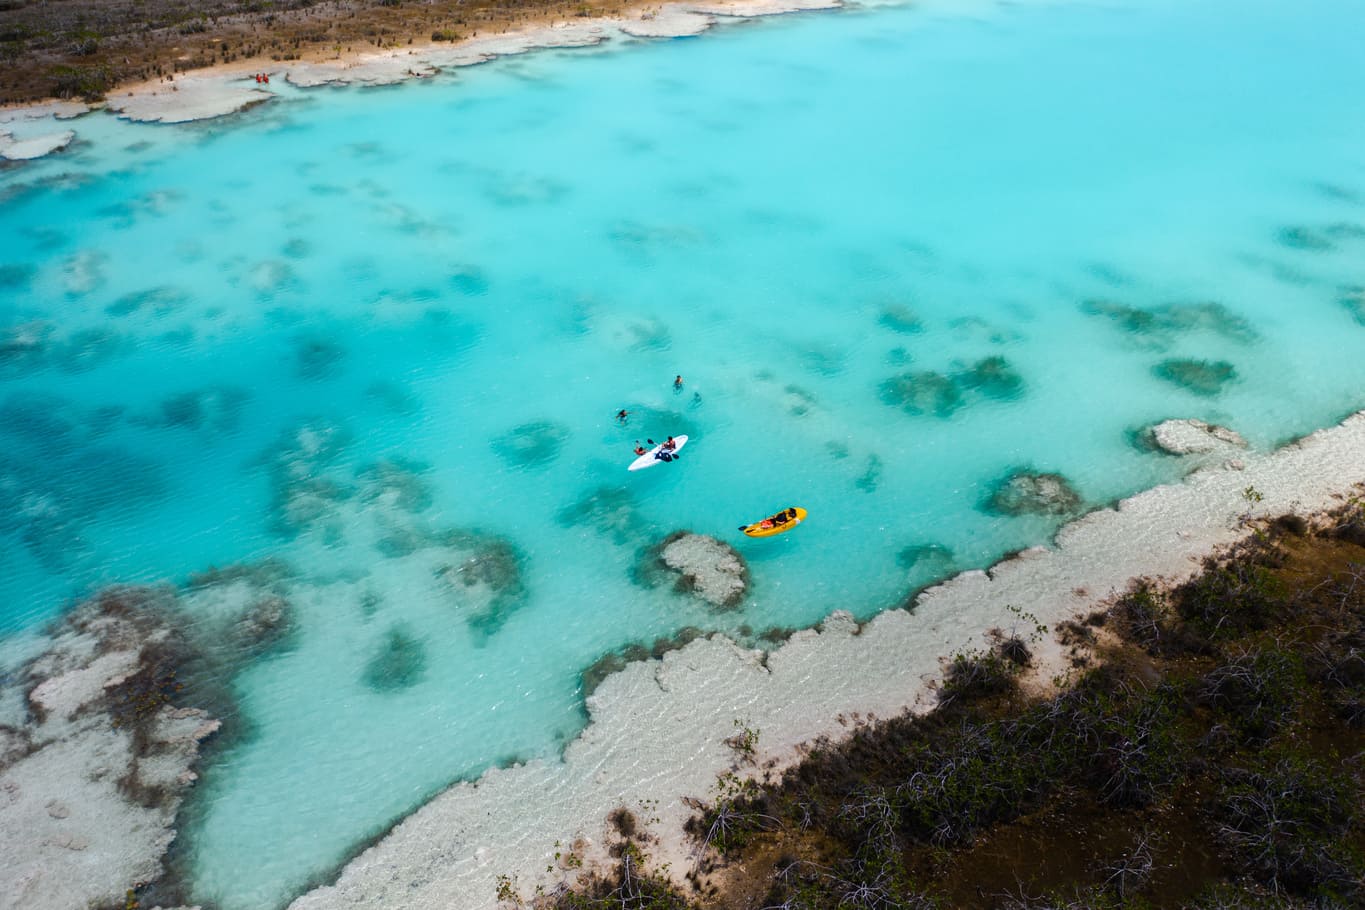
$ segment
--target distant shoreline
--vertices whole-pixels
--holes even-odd
[[[19,1],[0,6],[0,46],[6,65],[0,76],[0,108],[58,98],[81,100],[86,94],[105,94],[146,82],[227,65],[258,71],[276,69],[281,63],[355,57],[368,52],[403,49],[440,41],[450,42],[564,20],[620,16],[634,5],[628,0],[588,0],[574,4],[565,0],[491,0],[476,6],[459,0],[417,4],[393,0],[290,0],[269,4],[206,0],[188,9],[153,2],[131,6],[100,0],[84,3],[80,16],[69,17],[60,5]]]
[[[414,19],[401,21],[373,43],[329,37],[326,29],[309,31],[310,41],[292,34],[307,22],[337,25],[346,9],[330,3],[277,14],[283,19],[270,22],[270,14],[226,17],[188,35],[163,29],[151,32],[145,54],[177,53],[171,63],[115,66],[93,56],[88,60],[20,58],[6,68],[11,72],[31,71],[32,79],[17,88],[11,83],[0,88],[0,123],[42,117],[51,113],[64,120],[91,110],[106,109],[133,121],[184,122],[224,116],[274,99],[281,89],[332,84],[385,85],[434,75],[444,69],[473,65],[539,48],[592,46],[611,40],[688,37],[707,31],[721,21],[840,7],[843,0],[717,0],[693,3],[610,3],[572,7],[550,4],[521,9],[497,7],[464,31],[437,29],[427,32],[431,16],[415,14],[430,8],[397,6],[414,11]],[[216,56],[187,53],[182,45],[234,47],[225,35],[256,34],[261,23],[268,22],[267,34],[248,40],[248,48],[280,41],[277,32],[301,43],[285,52],[244,54],[222,51]],[[255,80],[258,73],[270,76],[268,84]],[[6,12],[0,12],[0,30],[4,29]],[[329,9],[337,18],[325,18]]]

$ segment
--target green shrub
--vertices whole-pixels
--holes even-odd
[[[1210,561],[1202,574],[1179,589],[1176,596],[1180,617],[1190,625],[1192,631],[1212,642],[1227,641],[1249,632],[1263,629],[1282,615],[1289,602],[1287,589],[1271,570],[1278,565],[1279,554],[1267,545],[1259,544],[1221,564]]]
[[[112,71],[106,66],[92,66],[76,67],[64,65],[53,66],[49,73],[49,77],[52,87],[51,92],[55,97],[66,98],[79,97],[87,101],[101,100],[114,82]]]
[[[943,682],[938,692],[938,701],[942,706],[958,702],[970,702],[1007,693],[1014,688],[1018,665],[994,649],[955,654],[945,672]]]
[[[1307,679],[1302,659],[1285,649],[1258,649],[1234,656],[1205,676],[1200,688],[1200,697],[1208,705],[1226,716],[1246,740],[1262,741],[1271,737],[1290,721],[1301,700]]]
[[[1219,838],[1245,872],[1274,889],[1344,901],[1365,900],[1365,864],[1358,852],[1351,849],[1346,835],[1359,820],[1362,795],[1360,784],[1326,769],[1315,761],[1293,754],[1263,768],[1249,770],[1231,767],[1221,774],[1213,815]]]

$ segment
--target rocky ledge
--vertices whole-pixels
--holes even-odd
[[[649,550],[642,564],[640,574],[642,581],[651,587],[671,582],[674,590],[694,596],[718,610],[734,609],[742,602],[748,588],[749,574],[747,566],[741,555],[726,543],[711,537],[686,531],[675,531]]]
[[[4,676],[0,694],[0,807],[0,890],[14,905],[36,910],[123,905],[129,891],[163,876],[162,858],[176,834],[173,823],[186,790],[197,780],[193,767],[202,741],[220,727],[205,711],[174,704],[180,689],[175,668],[185,657],[186,645],[173,620],[174,592],[149,588],[113,588],[80,605],[59,624],[43,651]]]
[[[1229,428],[1194,419],[1171,419],[1147,428],[1142,435],[1144,443],[1169,454],[1180,456],[1194,454],[1226,453],[1236,449],[1246,449],[1248,444],[1242,436]]]

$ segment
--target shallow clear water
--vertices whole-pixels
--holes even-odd
[[[183,580],[204,567],[277,556],[291,563],[295,635],[230,680],[245,723],[207,771],[181,836],[192,897],[232,909],[277,905],[445,784],[511,759],[554,754],[585,722],[579,673],[606,651],[692,626],[729,631],[810,624],[837,607],[869,617],[939,575],[1048,539],[1060,518],[995,515],[980,507],[995,482],[1019,466],[1064,473],[1092,505],[1180,476],[1180,463],[1133,446],[1131,431],[1166,417],[1200,417],[1231,425],[1263,449],[1365,406],[1365,314],[1342,289],[1365,283],[1365,35],[1351,0],[1110,3],[898,8],[793,17],[721,29],[703,38],[523,57],[396,89],[304,92],[226,122],[169,129],[87,118],[75,124],[87,144],[57,159],[0,172],[0,441],[1,627],[31,629],[80,593],[113,581]],[[681,527],[731,541],[749,559],[753,590],[740,611],[721,614],[631,579],[640,548]],[[442,547],[394,548],[395,528],[411,535],[470,528],[516,547],[522,593],[498,622],[480,624],[444,582]],[[357,472],[395,457],[426,465],[395,472],[431,494],[429,509],[401,509]],[[1204,395],[1158,377],[1156,365],[1177,358],[1230,362],[1236,379]],[[634,439],[683,431],[694,438],[680,463],[627,475]],[[915,386],[946,413],[913,415],[886,402],[884,382],[931,370],[947,378]],[[791,503],[811,512],[796,534],[749,542],[733,528]],[[280,506],[320,477],[342,492],[282,529]],[[577,504],[605,486],[616,526],[574,521]],[[299,428],[346,435],[330,458],[300,455]],[[1023,385],[993,384],[971,365],[998,355]],[[932,543],[953,554],[909,565],[903,550]]]

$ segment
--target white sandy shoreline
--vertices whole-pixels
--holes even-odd
[[[1010,628],[1021,609],[1050,626],[1085,613],[1138,577],[1178,582],[1192,575],[1205,557],[1248,534],[1248,518],[1323,511],[1337,505],[1365,480],[1365,417],[1365,410],[1283,448],[1195,472],[1180,483],[1154,488],[1087,515],[1061,530],[1052,548],[1035,547],[988,570],[964,573],[918,596],[913,613],[896,608],[860,627],[843,611],[833,613],[818,630],[801,631],[765,658],[716,635],[608,677],[588,701],[590,723],[559,760],[488,771],[478,782],[456,785],[436,797],[345,867],[335,884],[304,894],[290,910],[372,907],[401,910],[438,906],[452,910],[494,908],[498,875],[510,876],[524,896],[563,879],[562,871],[548,871],[557,852],[574,843],[589,862],[605,860],[608,812],[623,805],[648,820],[652,857],[680,880],[692,865],[692,847],[683,832],[691,799],[706,799],[737,756],[724,742],[739,721],[760,732],[758,763],[786,767],[800,758],[803,743],[848,734],[850,722],[929,708],[944,656],[983,645],[991,628]],[[1062,668],[1061,647],[1052,641],[1038,648],[1045,673]],[[1263,497],[1252,505],[1244,492],[1250,486]]]
[[[157,79],[113,89],[104,102],[92,106],[63,100],[0,108],[0,124],[44,122],[51,131],[53,119],[68,120],[101,108],[135,122],[183,123],[227,116],[276,99],[294,89],[333,85],[387,85],[431,76],[442,70],[481,64],[496,59],[542,49],[590,47],[614,40],[682,38],[698,35],[726,21],[842,7],[844,0],[716,0],[698,3],[676,2],[634,8],[621,17],[586,18],[532,26],[445,43],[347,55],[338,58],[281,62],[252,59],[190,71],[167,79]],[[0,159],[32,159],[64,148],[76,134],[59,143],[56,138],[71,131],[65,130],[15,138],[0,132]],[[275,81],[262,85],[252,77],[261,72]]]

